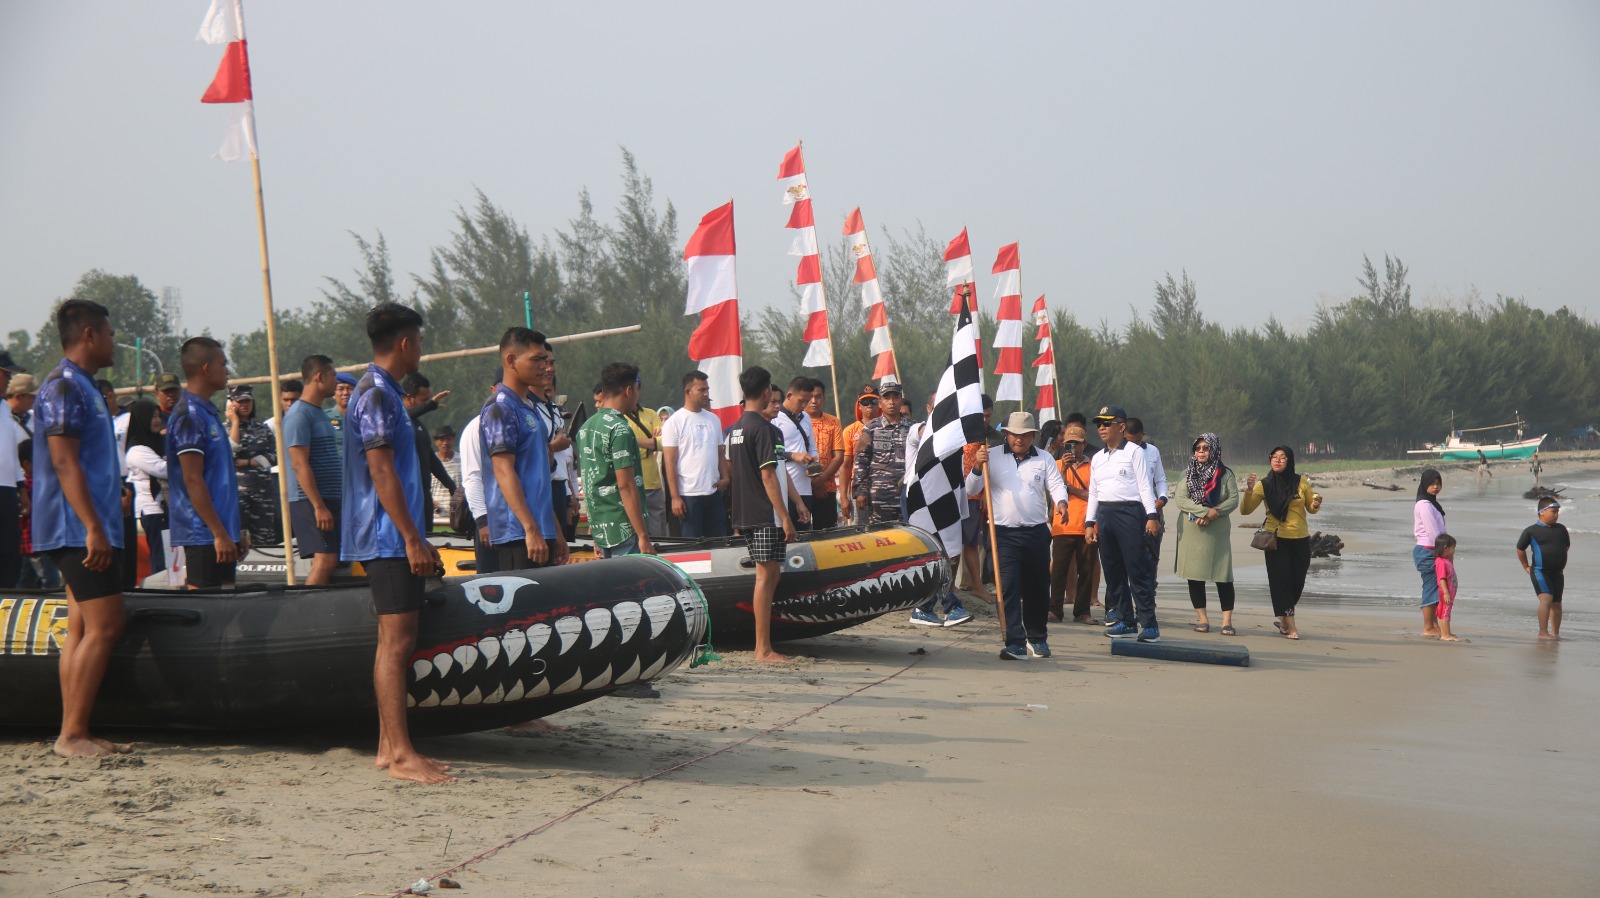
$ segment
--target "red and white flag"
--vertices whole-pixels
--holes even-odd
[[[858,206],[847,218],[844,229],[850,251],[857,263],[853,282],[861,286],[863,305],[866,311],[865,329],[871,336],[870,351],[877,359],[872,377],[881,379],[897,376],[894,352],[888,324],[884,299],[875,269],[864,222]]]
[[[1046,306],[1045,296],[1041,295],[1036,301],[1032,310],[1033,317],[1038,329],[1036,335],[1039,342],[1039,355],[1033,365],[1036,369],[1036,385],[1038,389],[1037,409],[1039,423],[1056,419],[1055,364],[1051,327]]]
[[[784,203],[793,205],[787,228],[796,232],[788,254],[800,257],[796,278],[796,286],[800,293],[800,307],[807,320],[802,338],[808,347],[801,365],[808,367],[822,367],[833,365],[831,342],[812,204],[807,187],[802,147],[798,145],[786,154],[780,166],[778,178],[785,186]]]
[[[225,161],[236,161],[247,156],[253,159],[257,155],[253,110],[253,97],[242,11],[241,0],[212,0],[198,33],[197,40],[208,44],[225,46],[224,55],[212,82],[201,98],[202,103],[231,104],[232,108],[227,132],[217,155]]]
[[[992,273],[997,275],[996,296],[998,303],[997,330],[994,342],[998,357],[995,371],[1000,379],[993,399],[997,401],[1023,401],[1022,380],[1022,325],[1020,277],[1019,244],[1014,243],[1000,248]]]
[[[960,234],[948,244],[944,257],[947,286],[953,289],[953,297],[950,309],[950,314],[958,314],[963,301],[963,287],[971,287],[974,283],[974,270],[967,230],[964,228]],[[976,322],[976,298],[974,294],[971,303]]]
[[[742,344],[736,282],[733,205],[731,201],[704,216],[684,250],[687,278],[686,315],[700,315],[700,323],[690,338],[688,354],[708,376],[711,409],[726,427],[736,421],[742,411],[742,393],[738,378],[742,370]]]

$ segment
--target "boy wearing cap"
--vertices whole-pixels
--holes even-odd
[[[1155,563],[1149,539],[1159,534],[1160,526],[1150,466],[1142,448],[1126,439],[1127,416],[1120,406],[1102,406],[1093,420],[1106,447],[1093,456],[1085,517],[1085,539],[1091,544],[1098,544],[1106,590],[1106,635],[1113,638],[1137,637],[1140,642],[1157,642],[1160,638],[1155,609]]]
[[[109,412],[93,381],[94,375],[112,364],[117,350],[107,308],[87,300],[67,300],[55,313],[64,356],[43,382],[37,408],[36,431],[48,444],[33,452],[34,488],[30,523],[34,551],[49,554],[65,581],[70,625],[61,646],[60,667],[63,723],[53,751],[64,757],[106,755],[131,749],[91,735],[88,722],[112,651],[124,628],[125,612],[120,582],[123,548],[120,471],[115,458],[115,437]]]
[[[881,392],[881,416],[873,420],[864,427],[857,440],[852,489],[857,508],[867,510],[867,522],[872,523],[901,521],[901,496],[905,467],[905,448],[911,425],[902,415],[902,389],[898,383],[890,380],[884,383]]]
[[[1518,562],[1530,576],[1538,601],[1539,639],[1558,639],[1562,615],[1561,606],[1564,588],[1564,570],[1570,545],[1570,534],[1559,521],[1560,503],[1547,495],[1538,501],[1538,520],[1523,531],[1516,544]]]
[[[1063,430],[1064,448],[1057,464],[1069,495],[1067,516],[1055,518],[1052,531],[1051,610],[1057,619],[1065,619],[1065,598],[1070,591],[1073,598],[1072,617],[1075,623],[1091,623],[1090,610],[1093,593],[1094,548],[1085,539],[1085,521],[1091,466],[1083,452],[1087,437],[1086,430],[1081,424],[1067,424]]]
[[[185,342],[179,352],[187,384],[167,423],[166,458],[169,471],[179,474],[168,479],[168,511],[171,545],[184,551],[187,584],[190,589],[213,588],[235,583],[235,564],[242,553],[239,496],[234,457],[229,434],[209,397],[227,386],[228,374],[224,349],[218,341],[208,337],[195,337]]]
[[[37,393],[37,383],[33,375],[26,373],[16,373],[4,387],[5,396],[11,416],[24,432],[31,436],[33,431],[31,424],[32,412]]]
[[[1005,452],[992,454],[986,445],[977,450],[973,471],[966,476],[966,488],[970,494],[983,487],[987,468],[997,546],[1006,642],[999,656],[1004,660],[1024,660],[1052,655],[1047,642],[1047,617],[1049,597],[1050,527],[1052,508],[1057,515],[1066,515],[1068,493],[1053,459],[1033,445],[1039,431],[1031,414],[1019,411],[1010,415],[1002,429],[1006,443]]]
[[[862,387],[854,406],[855,420],[845,427],[841,437],[844,458],[840,471],[840,494],[846,509],[846,517],[853,524],[859,526],[867,524],[867,510],[856,505],[853,498],[853,483],[856,449],[862,429],[880,415],[880,397],[876,386],[869,383]]]
[[[156,393],[156,402],[163,416],[169,416],[176,404],[182,390],[182,385],[176,374],[168,373],[162,373],[155,379],[154,386]]]

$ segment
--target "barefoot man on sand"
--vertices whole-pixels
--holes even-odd
[[[423,537],[428,496],[423,491],[411,419],[406,412],[399,379],[416,371],[420,362],[422,317],[415,310],[390,301],[372,308],[365,323],[375,358],[352,392],[344,425],[344,513],[341,520],[341,559],[365,564],[378,620],[378,646],[373,670],[380,728],[376,766],[387,769],[393,778],[431,784],[451,781],[447,766],[418,754],[409,737],[405,700],[410,655],[414,652],[425,579],[439,567],[439,554]]]
[[[728,433],[728,448],[731,471],[733,522],[735,530],[749,541],[750,555],[756,566],[756,580],[753,598],[756,633],[755,656],[757,661],[780,662],[790,660],[773,649],[771,638],[771,610],[787,542],[797,540],[796,531],[780,488],[777,449],[780,439],[777,429],[762,412],[769,406],[771,375],[767,370],[756,365],[741,373],[740,380],[745,409]]]
[[[106,307],[76,298],[62,303],[55,316],[65,356],[41,386],[35,405],[35,434],[48,440],[48,451],[36,451],[31,527],[35,552],[48,553],[61,571],[68,597],[68,631],[61,647],[60,676],[63,705],[62,727],[53,751],[64,757],[107,755],[131,749],[90,735],[89,719],[114,646],[124,627],[124,605],[120,581],[122,567],[121,480],[111,415],[94,382],[95,374],[113,363],[116,346]]]

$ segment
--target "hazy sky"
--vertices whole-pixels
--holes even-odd
[[[785,300],[793,268],[775,174],[784,151],[804,138],[820,233],[835,233],[857,203],[873,230],[924,227],[942,242],[969,225],[986,308],[994,285],[987,273],[999,245],[1020,239],[1024,293],[1068,306],[1084,321],[1126,322],[1130,306],[1148,310],[1154,280],[1187,268],[1209,316],[1232,326],[1278,317],[1304,327],[1318,302],[1353,295],[1362,255],[1403,257],[1419,299],[1505,292],[1546,309],[1600,310],[1593,265],[1600,235],[1600,4],[1591,0],[1291,3],[585,3],[246,0],[275,287],[280,308],[320,301],[324,276],[348,278],[359,257],[347,233],[384,231],[406,288],[477,186],[539,236],[567,224],[586,185],[607,219],[616,201],[622,145],[679,211],[682,241],[705,210],[735,198],[741,293],[746,306]],[[262,307],[249,165],[215,160],[227,113],[199,103],[221,51],[193,40],[207,2],[12,2],[0,4],[0,331],[37,328],[49,305],[91,267],[182,289],[188,328],[226,334],[260,326]]]

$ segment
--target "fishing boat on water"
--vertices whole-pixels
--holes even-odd
[[[1547,434],[1531,438],[1524,438],[1524,423],[1520,418],[1509,424],[1459,430],[1454,428],[1452,415],[1452,429],[1444,442],[1427,445],[1425,449],[1408,450],[1408,455],[1432,456],[1444,461],[1478,461],[1481,456],[1491,460],[1528,458],[1538,450]],[[1483,441],[1467,435],[1507,430],[1515,432],[1512,440]]]

